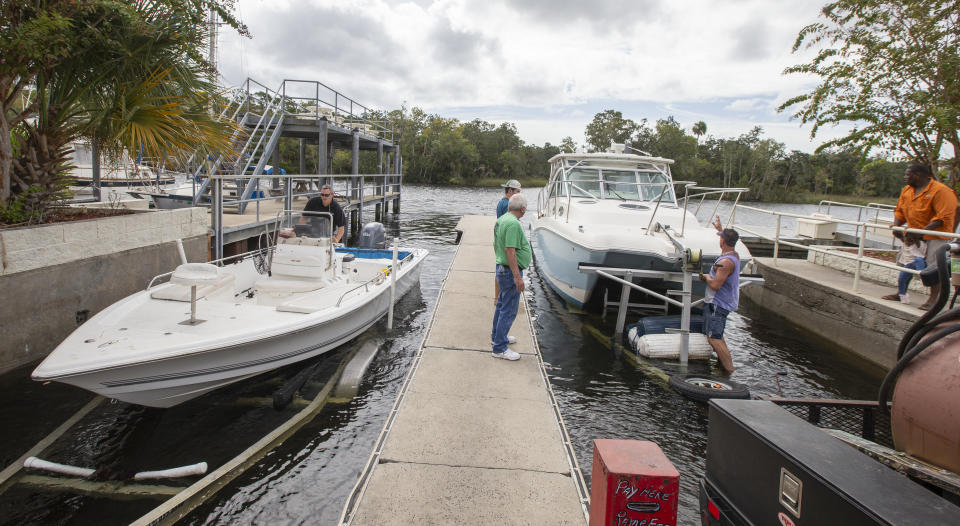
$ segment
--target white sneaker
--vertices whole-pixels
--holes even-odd
[[[513,335],[509,335],[507,336],[508,344],[515,344],[517,341],[516,337],[512,336]],[[495,344],[494,343],[493,340],[490,341],[491,345]]]
[[[511,361],[519,360],[521,355],[508,348],[504,352],[500,353],[493,352],[492,355],[495,358],[503,359]]]

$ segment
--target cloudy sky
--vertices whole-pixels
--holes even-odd
[[[816,79],[782,75],[783,68],[803,61],[805,53],[790,53],[799,29],[816,20],[825,0],[553,0],[238,0],[238,13],[254,36],[245,40],[225,29],[220,37],[219,64],[226,84],[239,85],[247,76],[274,87],[284,78],[318,80],[369,107],[391,110],[404,104],[448,117],[515,123],[522,139],[531,144],[558,143],[568,134],[582,144],[585,125],[599,112],[614,108],[635,121],[673,116],[688,130],[695,121],[706,121],[709,135],[735,137],[758,125],[789,148],[810,151],[839,130],[824,130],[811,143],[808,128],[775,111],[781,101],[811,89]]]

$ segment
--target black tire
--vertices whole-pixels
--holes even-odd
[[[745,385],[735,382],[706,375],[691,374],[683,376],[676,375],[669,378],[669,386],[677,392],[691,399],[702,402],[707,402],[712,398],[735,399],[750,399],[749,389]]]

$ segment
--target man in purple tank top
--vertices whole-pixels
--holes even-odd
[[[739,301],[739,285],[740,259],[735,247],[739,239],[739,234],[733,229],[723,229],[718,215],[713,225],[718,231],[721,254],[716,260],[708,276],[701,272],[698,277],[706,284],[704,308],[704,327],[708,341],[718,357],[721,366],[727,373],[732,373],[734,368],[730,352],[723,338],[727,315],[737,309]]]

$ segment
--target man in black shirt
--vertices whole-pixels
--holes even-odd
[[[327,212],[332,214],[334,230],[332,240],[334,242],[340,242],[344,234],[345,228],[345,215],[341,206],[333,198],[334,193],[330,185],[322,185],[320,196],[311,198],[304,207],[304,212]],[[306,218],[311,214],[304,214]]]

